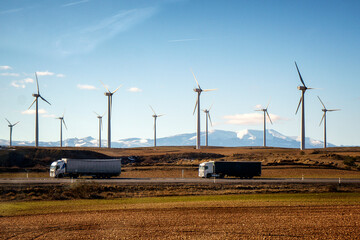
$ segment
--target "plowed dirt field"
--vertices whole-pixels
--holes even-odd
[[[78,210],[60,213],[58,208],[53,214],[35,214],[16,216],[4,216],[0,218],[1,239],[360,239],[360,204],[338,204],[304,203],[287,201],[279,204],[271,201],[254,202],[220,201],[210,201],[208,202],[182,202],[127,204],[111,209],[86,211]]]

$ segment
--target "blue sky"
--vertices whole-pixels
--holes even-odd
[[[270,100],[269,110],[274,124],[269,127],[289,136],[300,136],[300,114],[294,115],[301,93],[297,88],[300,83],[294,64],[296,60],[307,87],[319,88],[306,92],[306,136],[323,140],[323,128],[319,126],[322,115],[322,107],[316,96],[321,98],[328,109],[340,108],[341,111],[328,113],[328,142],[340,145],[360,145],[360,109],[360,47],[360,3],[356,1],[210,1],[193,0],[123,1],[73,0],[54,1],[0,0],[0,92],[1,110],[0,139],[8,139],[9,131],[5,117],[12,122],[21,121],[13,130],[13,140],[34,140],[35,117],[32,111],[27,111],[34,98],[30,95],[36,91],[34,72],[38,72],[41,95],[53,105],[40,101],[40,141],[55,141],[59,139],[59,120],[54,119],[64,113],[68,130],[63,132],[63,138],[92,136],[98,138],[98,120],[93,111],[103,114],[107,109],[107,102],[101,80],[112,90],[122,85],[113,97],[112,140],[131,137],[151,138],[153,134],[153,120],[150,105],[160,114],[166,115],[158,119],[158,137],[196,131],[196,117],[192,115],[197,95],[191,90],[196,86],[190,68],[194,72],[202,88],[217,88],[217,91],[202,93],[201,98],[201,109],[208,108],[212,103],[211,115],[214,125],[212,129],[239,131],[245,128],[262,130],[262,114],[254,111],[259,105],[266,106]],[[107,123],[105,114],[103,136],[106,140]],[[202,128],[205,123],[205,114],[202,114]]]

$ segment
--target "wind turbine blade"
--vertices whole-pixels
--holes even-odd
[[[101,119],[104,115],[105,117],[106,112],[101,116]]]
[[[10,125],[12,125],[9,120],[5,118],[6,120],[9,124]]]
[[[28,109],[30,109],[35,102],[36,102],[37,98],[36,97]]]
[[[272,125],[273,123],[267,110],[266,109],[266,113],[271,123]]]
[[[93,111],[97,116],[100,116],[97,112]]]
[[[62,117],[62,122],[63,122],[66,129],[67,131],[67,127],[64,119]]]
[[[208,110],[209,111],[210,111],[213,105],[213,103]]]
[[[194,115],[196,109],[198,104],[198,100],[197,98],[196,104],[194,109],[193,114]]]
[[[340,111],[342,109],[332,109],[330,110],[326,110],[329,111]]]
[[[166,115],[164,114],[160,114],[162,115],[157,115],[157,117],[160,117]]]
[[[270,99],[265,109],[267,110],[270,103]]]
[[[14,124],[13,125],[13,126],[17,125],[20,121],[19,121]]]
[[[213,126],[210,115],[210,113],[208,113],[208,117],[210,121],[211,126]]]
[[[40,98],[44,101],[48,103],[50,106],[51,104],[49,102],[40,95]]]
[[[192,70],[193,69],[190,69],[193,75],[197,85],[199,89],[201,89],[199,84]]]
[[[253,111],[264,111],[260,109],[256,110]]]
[[[218,89],[204,89],[206,90],[201,90],[204,92],[214,91]]]
[[[297,65],[296,60],[295,63],[297,70],[299,76],[302,83],[305,88],[306,86],[303,80]]]
[[[106,90],[110,93],[111,93],[104,83],[100,80],[99,80]]]
[[[153,112],[154,114],[155,116],[156,114],[156,113],[152,107],[151,106],[150,104],[149,106]]]
[[[37,93],[40,94],[39,91],[39,87],[37,74],[35,71],[36,80],[37,86]]]
[[[326,108],[324,104],[320,98],[321,97],[317,96],[319,100],[324,108],[325,110]]]
[[[119,88],[123,86],[121,84],[116,90],[111,93],[113,94],[117,91],[118,91]]]
[[[298,111],[301,103],[303,99],[302,98],[301,96],[299,103],[295,114],[297,114]]]
[[[320,122],[319,126],[320,126],[324,118],[325,118],[326,113],[325,111]]]

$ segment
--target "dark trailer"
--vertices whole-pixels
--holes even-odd
[[[247,178],[251,178],[255,176],[261,176],[261,162],[224,162],[220,161],[218,162],[214,162],[214,170],[215,174],[220,176],[221,177],[227,176],[238,177]]]

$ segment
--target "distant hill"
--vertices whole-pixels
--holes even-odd
[[[263,130],[252,130],[246,129],[238,132],[219,130],[214,130],[209,133],[209,146],[215,146],[236,147],[239,146],[263,146]],[[274,130],[270,129],[267,132],[267,146],[276,147],[295,148],[299,148],[300,144],[299,137],[292,137],[286,136]],[[189,133],[185,134],[181,134],[157,139],[157,146],[194,146],[196,143],[196,133]],[[150,147],[153,146],[153,139],[133,138],[116,140],[112,141],[112,147],[117,148]],[[69,138],[64,141],[63,146],[78,147],[94,147],[98,146],[98,140],[90,136],[83,138]],[[306,148],[323,148],[323,143],[322,141],[306,138]],[[35,145],[34,141],[13,141],[13,145],[20,146],[33,146]],[[59,141],[53,142],[40,142],[39,146],[60,146]],[[205,142],[205,133],[203,131],[200,138],[203,146]],[[8,144],[8,140],[0,139],[0,145],[4,146]],[[102,146],[106,147],[108,141],[104,140],[102,142]],[[335,147],[337,146],[329,143],[327,147]]]

